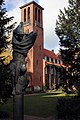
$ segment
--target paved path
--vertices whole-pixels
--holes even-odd
[[[51,118],[52,117],[45,118],[33,116],[29,116],[25,115],[24,118],[24,120],[56,120]],[[1,120],[14,120],[12,119],[0,119]]]
[[[24,120],[56,120],[51,117],[45,118],[33,116],[29,116],[25,115],[24,118]]]

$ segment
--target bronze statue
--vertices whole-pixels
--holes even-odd
[[[13,86],[13,90],[12,94],[14,95],[16,94],[20,94],[24,93],[25,90],[29,82],[27,79],[27,70],[26,66],[25,59],[27,56],[27,54],[29,50],[33,45],[36,39],[37,35],[38,34],[34,32],[28,33],[30,34],[24,33],[23,28],[23,23],[21,22],[18,26],[13,32],[12,44],[13,50],[13,59],[11,63],[12,78]]]

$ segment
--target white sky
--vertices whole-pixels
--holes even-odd
[[[43,19],[44,35],[44,47],[50,50],[52,50],[52,49],[57,53],[59,49],[59,40],[55,32],[56,21],[58,17],[59,13],[60,14],[59,10],[60,8],[63,12],[64,7],[66,7],[67,9],[68,4],[68,0],[34,0],[37,2],[44,8],[43,15]],[[30,1],[33,1],[31,0],[5,0],[6,2],[6,6],[8,13],[10,16],[14,16],[14,21],[17,21],[18,23],[18,25],[21,19],[21,14],[20,9],[19,7]]]

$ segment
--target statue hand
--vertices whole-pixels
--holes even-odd
[[[25,72],[26,70],[26,66],[27,65],[23,64],[20,69],[21,69],[22,72]]]

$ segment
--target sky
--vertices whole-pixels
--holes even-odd
[[[50,50],[54,50],[55,53],[58,53],[59,49],[59,39],[55,32],[56,22],[57,19],[58,21],[58,15],[60,14],[59,10],[62,9],[60,10],[64,11],[64,7],[67,8],[68,6],[68,0],[34,0],[36,2],[44,8],[43,13],[43,20],[44,36],[44,46],[45,48]],[[8,13],[7,12],[8,16],[14,16],[14,21],[18,22],[17,23],[16,27],[20,22],[21,18],[21,11],[19,7],[33,0],[6,0],[5,1],[6,9]]]

